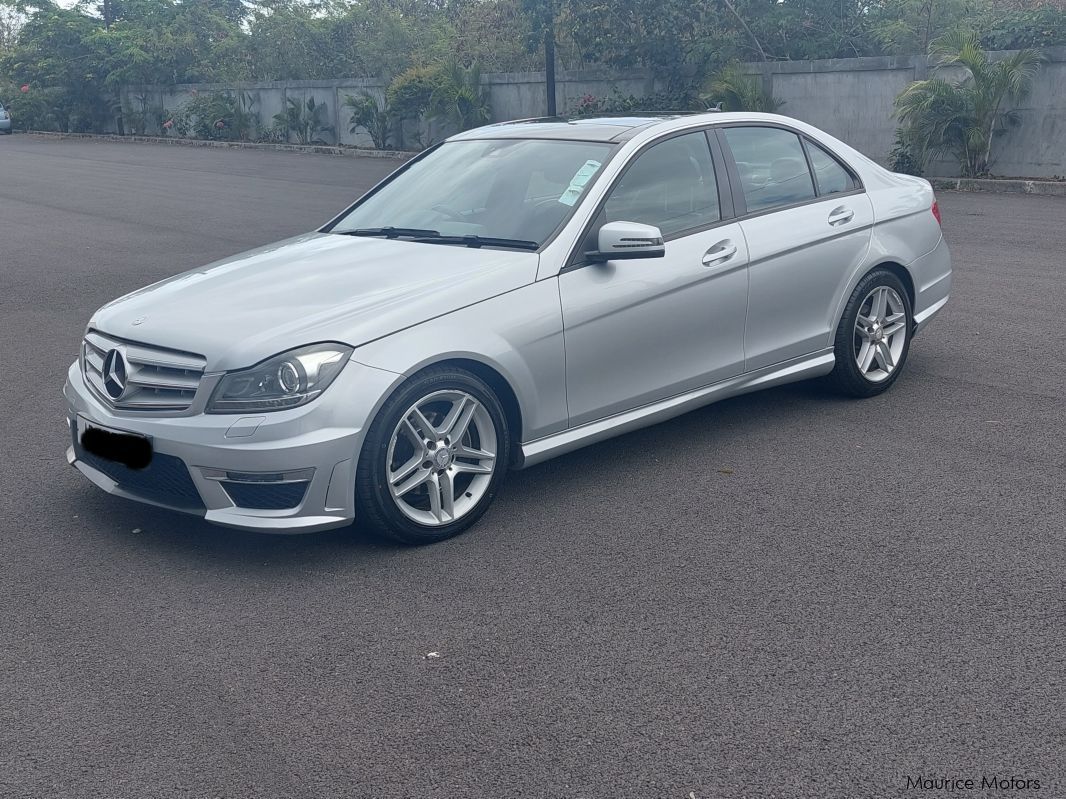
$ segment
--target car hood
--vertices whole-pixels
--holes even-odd
[[[244,368],[287,349],[321,341],[339,341],[355,347],[393,332],[526,285],[535,279],[539,257],[536,253],[311,233],[234,256],[135,291],[103,306],[94,316],[89,327],[119,338],[204,355],[208,371]]]

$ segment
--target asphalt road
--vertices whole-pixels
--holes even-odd
[[[394,166],[396,162],[289,154],[44,140],[0,138],[0,302],[2,323],[0,548],[0,797],[786,797],[938,796],[946,792],[905,790],[907,775],[1039,779],[1041,790],[999,792],[1041,798],[1066,796],[1066,507],[1066,326],[1063,322],[1066,199],[945,193],[939,198],[956,266],[953,302],[913,346],[906,372],[887,396],[846,402],[805,384],[735,399],[513,475],[490,514],[467,536],[428,549],[395,548],[350,529],[296,538],[244,534],[108,497],[66,466],[61,384],[91,310],[111,298],[162,277],[320,224]]]

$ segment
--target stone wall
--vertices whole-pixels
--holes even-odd
[[[909,56],[745,64],[748,73],[759,76],[765,87],[785,103],[779,111],[822,128],[884,164],[893,145],[896,122],[893,115],[895,96],[912,81],[928,76],[932,70],[926,56]],[[1008,130],[996,143],[994,173],[1009,176],[1044,178],[1066,175],[1066,48],[1051,48],[1036,79],[1032,93],[1018,107],[1021,124]],[[131,107],[137,107],[134,97],[146,94],[157,107],[178,108],[191,93],[238,89],[254,96],[259,117],[266,124],[284,108],[287,97],[326,103],[328,124],[333,126],[337,134],[323,137],[327,142],[369,147],[373,145],[366,132],[349,133],[348,112],[342,105],[346,96],[368,92],[380,97],[385,89],[378,80],[345,79],[330,81],[293,81],[233,85],[188,85],[127,90]],[[663,88],[649,73],[639,70],[624,71],[590,70],[557,74],[557,111],[567,113],[585,93],[602,98],[615,90],[624,95],[647,96]],[[482,78],[489,91],[494,121],[543,116],[546,112],[543,72],[487,74]],[[445,137],[450,132],[432,123],[420,131],[424,145]],[[930,171],[940,175],[955,175],[953,163],[938,163]]]

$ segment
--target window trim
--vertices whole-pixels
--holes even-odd
[[[702,133],[710,154],[718,196],[720,218],[713,222],[680,230],[663,236],[664,243],[680,238],[703,232],[735,221],[734,194],[733,187],[721,178],[728,162],[720,146],[715,148],[713,134],[715,125],[708,125],[677,130],[642,144],[629,158],[625,165],[607,187],[586,224],[582,228],[560,270],[560,275],[595,263],[585,260],[581,245],[595,226],[612,192],[636,161],[652,147],[678,137]]]
[[[737,213],[734,221],[742,221],[764,215],[789,210],[824,201],[828,198],[844,197],[867,193],[865,186],[856,172],[832,150],[803,131],[784,124],[759,121],[738,121],[713,125],[728,164],[728,169],[734,200],[734,207]],[[735,158],[725,136],[725,128],[758,127],[778,129],[792,133],[799,137],[816,192],[815,198],[749,212]],[[809,139],[818,146],[844,168],[854,181],[855,187],[849,191],[823,195],[818,192],[817,178],[811,168],[805,142]]]

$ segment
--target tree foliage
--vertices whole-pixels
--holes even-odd
[[[427,76],[450,68],[513,71],[543,69],[546,37],[550,32],[557,65],[564,70],[586,66],[650,68],[664,87],[663,102],[694,101],[707,78],[729,62],[839,57],[924,52],[925,45],[959,28],[977,36],[983,47],[1020,48],[1066,44],[1066,11],[1061,0],[575,0],[79,0],[71,7],[49,0],[0,0],[0,98],[25,106],[15,123],[30,118],[61,129],[88,130],[123,124],[125,111],[134,130],[146,127],[159,110],[122,108],[119,88],[144,85],[302,79],[373,78],[400,79],[402,102],[389,101],[394,114],[411,119],[426,115],[436,86],[426,84]],[[459,127],[479,117],[483,98],[468,90],[452,95],[447,113]],[[25,83],[32,87],[29,96],[15,96]]]
[[[941,67],[956,67],[963,73],[957,78],[937,76],[911,84],[896,100],[904,140],[923,164],[930,156],[951,156],[957,160],[964,176],[978,176],[987,174],[993,162],[993,146],[996,135],[1008,125],[1017,122],[1017,113],[1007,106],[1028,93],[1041,61],[1040,55],[1032,50],[1019,51],[995,62],[980,48],[978,37],[971,33],[955,33],[936,40],[931,49]]]

